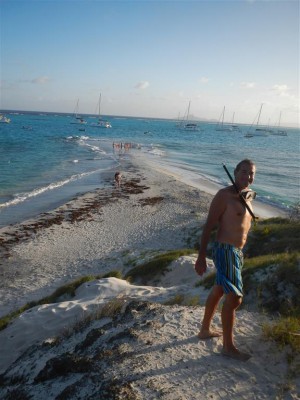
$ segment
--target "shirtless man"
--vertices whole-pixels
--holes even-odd
[[[222,354],[232,358],[245,361],[249,359],[250,355],[239,351],[234,345],[233,336],[233,329],[235,317],[235,311],[242,302],[243,288],[241,273],[243,262],[243,256],[242,249],[246,242],[248,233],[251,226],[251,215],[242,202],[233,185],[220,190],[215,196],[212,201],[206,223],[202,234],[198,258],[195,264],[195,270],[200,276],[207,270],[206,257],[206,251],[212,229],[217,225],[217,231],[216,242],[213,251],[213,258],[217,271],[216,282],[209,295],[206,302],[205,312],[198,338],[205,339],[222,336],[222,333],[211,329],[211,322],[220,300],[225,293],[225,300],[222,309],[221,315],[223,331],[223,345]],[[240,192],[244,191],[253,183],[256,169],[253,161],[245,159],[238,164],[234,172],[235,183]],[[252,211],[251,201],[246,200],[249,207]]]

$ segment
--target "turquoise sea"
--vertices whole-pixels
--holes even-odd
[[[288,136],[244,137],[249,130],[249,126],[239,125],[236,131],[217,131],[215,123],[198,122],[198,131],[187,131],[177,128],[176,121],[123,117],[109,117],[112,128],[92,126],[97,122],[94,116],[84,116],[86,125],[74,124],[74,116],[65,114],[41,113],[27,113],[19,111],[4,114],[11,119],[11,123],[0,123],[0,227],[22,221],[53,209],[81,193],[113,184],[108,178],[120,167],[120,154],[126,158],[138,152],[139,156],[150,158],[152,163],[180,171],[187,181],[198,176],[210,182],[227,185],[229,181],[222,167],[223,161],[232,173],[237,162],[244,158],[252,158],[257,166],[257,174],[253,189],[257,191],[259,200],[284,208],[289,208],[299,201],[299,155],[300,129],[285,128]],[[131,143],[132,147],[128,149],[113,147],[113,143]]]

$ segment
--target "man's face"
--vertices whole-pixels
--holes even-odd
[[[243,190],[245,189],[254,182],[254,180],[256,169],[254,165],[250,165],[247,163],[243,163],[240,168],[235,174],[235,182],[239,189],[239,190]]]

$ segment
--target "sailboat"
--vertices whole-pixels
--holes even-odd
[[[190,107],[191,101],[189,101],[189,102],[186,119],[185,119],[178,124],[176,125],[181,129],[189,131],[197,131],[198,129],[198,127],[196,123],[193,123],[189,122],[189,117]]]
[[[73,115],[74,115],[75,119],[75,121],[72,121],[71,124],[76,124],[85,125],[87,122],[78,114],[79,110],[79,99],[78,99],[75,107]]]
[[[6,123],[6,124],[10,123],[11,120],[9,120],[11,119],[1,114],[0,115],[0,123]]]
[[[233,127],[229,125],[225,124],[224,123],[225,107],[225,105],[223,109],[223,110],[219,119],[219,121],[215,129],[217,131],[232,131],[233,129]]]
[[[233,115],[231,125],[230,125],[233,131],[240,131],[240,129],[239,125],[235,124],[234,121],[235,112],[233,112]]]
[[[285,136],[287,136],[287,132],[284,130],[280,129],[281,118],[282,112],[280,112],[279,121],[277,127],[277,129],[273,131],[272,130],[272,135]]]
[[[250,129],[245,136],[245,137],[249,138],[255,136],[261,137],[265,137],[268,136],[267,131],[267,129],[263,127],[260,127],[259,124],[261,114],[263,106],[263,103],[262,103],[259,110],[258,117],[255,130],[251,130],[253,126],[253,123],[250,128]]]
[[[97,123],[93,123],[90,125],[94,127],[105,128],[110,128],[112,127],[109,121],[103,119],[102,120],[100,111],[101,109],[101,92],[99,96],[98,107],[98,119]]]

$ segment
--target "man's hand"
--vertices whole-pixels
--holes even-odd
[[[207,268],[206,257],[204,256],[199,255],[196,261],[195,266],[195,271],[201,276],[206,272]]]

